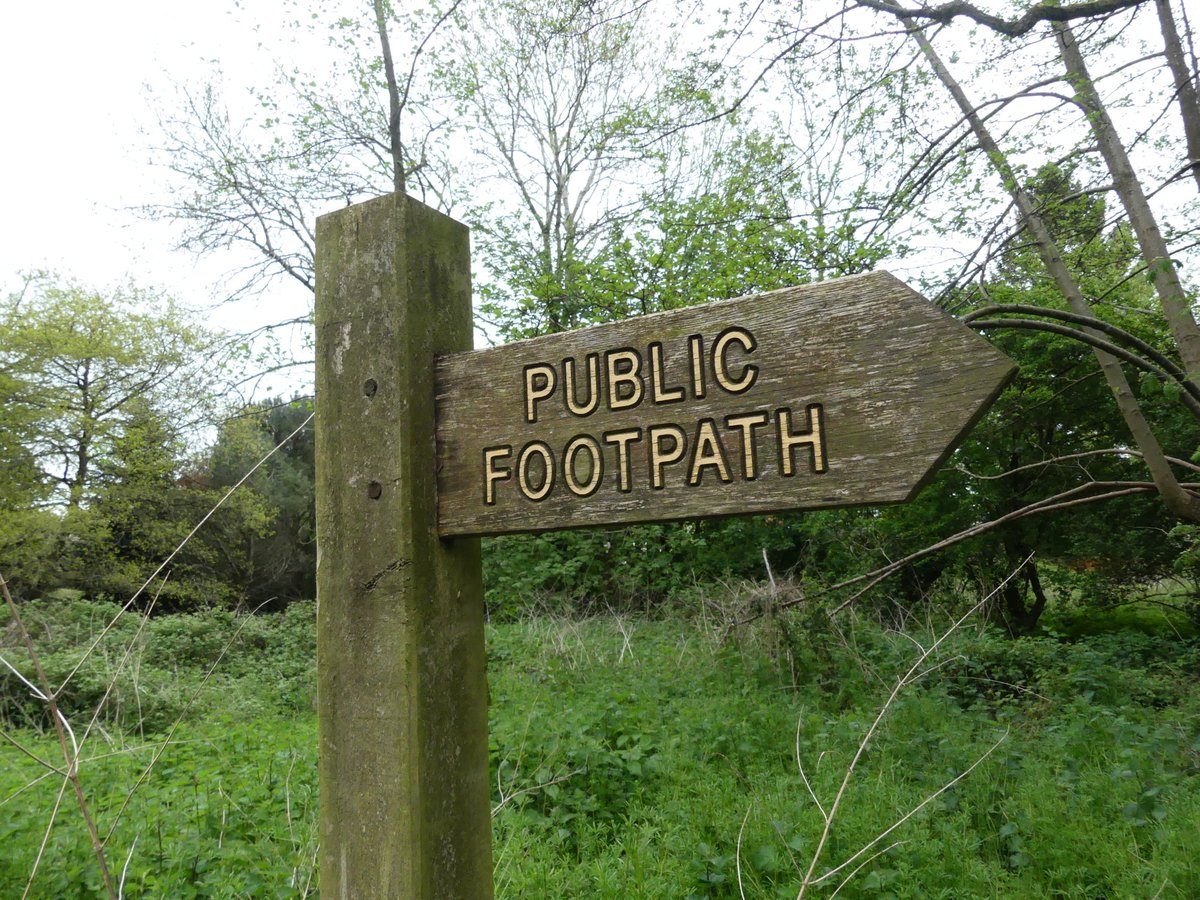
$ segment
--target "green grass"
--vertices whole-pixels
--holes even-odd
[[[701,618],[541,618],[488,628],[492,779],[503,807],[494,819],[495,882],[501,898],[723,898],[745,897],[796,897],[824,824],[796,765],[797,750],[815,792],[827,809],[868,726],[917,651],[911,640],[850,619],[840,632],[801,616],[744,631],[723,644]],[[979,767],[876,845],[888,850],[863,866],[838,897],[1200,897],[1200,783],[1200,695],[1194,687],[1200,662],[1196,639],[1143,630],[1013,641],[973,629],[952,637],[941,667],[901,694],[854,773],[815,872],[837,866],[972,765]],[[102,829],[107,831],[165,728],[185,707],[226,640],[242,631],[146,782],[132,795],[107,848],[118,875],[128,859],[127,897],[293,897],[315,888],[316,757],[312,693],[312,610],[310,605],[242,624],[230,617],[164,617],[150,622],[138,640],[137,675],[121,682],[121,706],[104,712],[80,773]],[[61,779],[43,778],[39,764],[6,743],[0,754],[0,896],[20,896],[55,804]],[[70,793],[63,798],[31,897],[97,897],[101,882]],[[62,671],[105,609],[79,604],[29,609],[48,659]],[[48,760],[58,752],[50,734],[39,733],[36,710],[10,676],[0,686],[9,735]],[[85,670],[67,708],[78,725],[120,656],[110,651]],[[840,879],[831,878],[805,896],[827,897]],[[4,656],[20,659],[8,634]],[[120,633],[135,637],[133,619]]]

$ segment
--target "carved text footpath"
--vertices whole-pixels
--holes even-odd
[[[672,420],[643,427],[618,427],[574,434],[559,449],[539,438],[484,447],[482,454],[482,488],[484,504],[493,507],[502,497],[507,481],[522,499],[539,503],[561,489],[578,498],[588,498],[606,485],[622,493],[631,493],[639,476],[655,491],[674,485],[699,487],[706,477],[728,484],[736,479],[752,482],[764,472],[758,458],[765,448],[775,455],[777,474],[789,478],[799,472],[798,455],[807,457],[807,471],[819,474],[827,471],[823,405],[813,402],[797,415],[787,406],[736,412],[717,419],[707,415],[684,427],[680,408],[672,409]],[[535,427],[547,404],[558,404],[569,414],[585,421],[599,410],[614,413],[635,409],[645,403],[664,408],[706,399],[711,388],[734,396],[751,394],[761,371],[752,360],[759,344],[750,329],[732,325],[707,341],[702,333],[689,335],[683,345],[669,349],[685,355],[687,377],[672,384],[666,376],[668,348],[660,341],[651,342],[645,350],[623,347],[588,353],[581,359],[568,356],[557,363],[539,362],[526,365],[520,377],[525,424]],[[633,446],[645,443],[646,470],[634,466]]]

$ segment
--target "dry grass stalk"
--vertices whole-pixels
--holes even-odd
[[[826,809],[820,802],[803,767],[799,751],[800,727],[796,739],[797,764],[806,787],[823,819],[824,825],[796,899],[803,898],[808,888],[827,881],[859,860],[915,814],[967,776],[987,758],[1007,738],[1007,732],[968,768],[928,797],[840,864],[816,878],[815,873],[833,828],[834,822],[859,763],[882,722],[903,690],[948,661],[926,666],[926,662],[950,636],[990,601],[1030,560],[1030,555],[990,593],[973,606],[926,648],[917,643],[920,653],[908,670],[900,677],[861,740],[845,772],[833,800]],[[865,862],[853,869],[838,887],[835,894],[864,866]],[[899,844],[894,844],[870,858],[874,858]]]

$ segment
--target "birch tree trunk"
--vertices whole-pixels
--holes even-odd
[[[919,27],[908,26],[909,34],[918,45],[940,81],[954,99],[1018,209],[1023,223],[1035,241],[1040,258],[1073,311],[1080,315],[1093,315],[1090,305],[1063,259],[1059,247],[1037,210],[1036,204],[1022,186],[1009,162],[962,88],[949,71]],[[1181,518],[1200,522],[1200,499],[1183,487],[1176,477],[1159,442],[1136,399],[1118,359],[1097,349],[1095,354],[1121,415],[1141,452],[1156,487],[1169,509]]]
[[[1200,329],[1193,315],[1177,271],[1150,205],[1123,144],[1094,84],[1070,27],[1062,23],[1054,23],[1053,28],[1076,100],[1084,111],[1113,180],[1113,185],[1127,213],[1146,265],[1189,378],[1200,378]]]
[[[1185,168],[1189,168],[1200,190],[1200,101],[1196,86],[1197,75],[1189,68],[1171,8],[1169,0],[1156,0],[1156,4],[1164,46],[1165,56],[1173,76],[1183,124],[1188,158]]]

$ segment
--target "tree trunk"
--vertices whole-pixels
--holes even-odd
[[[1054,28],[1069,81],[1076,93],[1076,100],[1084,111],[1113,180],[1114,187],[1127,213],[1137,240],[1189,378],[1200,378],[1200,329],[1193,315],[1180,279],[1152,210],[1124,146],[1091,78],[1072,31],[1067,24],[1055,23]]]
[[[1031,619],[1030,625],[1031,628],[1036,626],[1047,605],[1047,597],[1040,581],[1040,577],[1034,561],[1032,559],[1027,567],[1026,573],[1029,586],[1034,598],[1034,605],[1027,610]]]
[[[1188,159],[1187,165],[1200,189],[1200,100],[1196,88],[1196,76],[1189,68],[1175,23],[1169,0],[1156,0],[1157,7],[1166,58],[1174,79],[1184,130]]]
[[[1038,212],[1035,203],[1022,186],[1016,174],[975,108],[969,101],[962,88],[950,73],[920,28],[909,26],[909,34],[919,46],[939,79],[954,98],[981,147],[988,156],[1019,210],[1023,223],[1034,239],[1041,259],[1072,310],[1079,315],[1093,316],[1091,307],[1064,261],[1056,243]],[[1182,487],[1172,470],[1161,446],[1134,395],[1118,360],[1103,351],[1094,350],[1096,357],[1121,414],[1145,462],[1156,487],[1169,509],[1183,519],[1200,522],[1200,499]]]
[[[1023,568],[1020,578],[1012,578],[1004,586],[1000,594],[1002,608],[994,610],[995,618],[1000,620],[1010,637],[1015,638],[1033,633],[1048,602],[1034,560],[1030,558]],[[1020,560],[1029,558],[1028,548],[1018,547],[1015,552],[1005,552],[1009,565],[1019,564]],[[1032,602],[1027,602],[1026,593],[1032,596]]]
[[[404,169],[403,152],[400,134],[401,109],[400,96],[387,27],[387,11],[383,0],[373,0],[389,97],[389,136],[393,173],[393,187],[395,192],[403,194],[406,190]]]
[[[911,609],[924,602],[930,590],[945,570],[946,565],[940,556],[903,567],[900,572],[900,586],[907,608]]]

